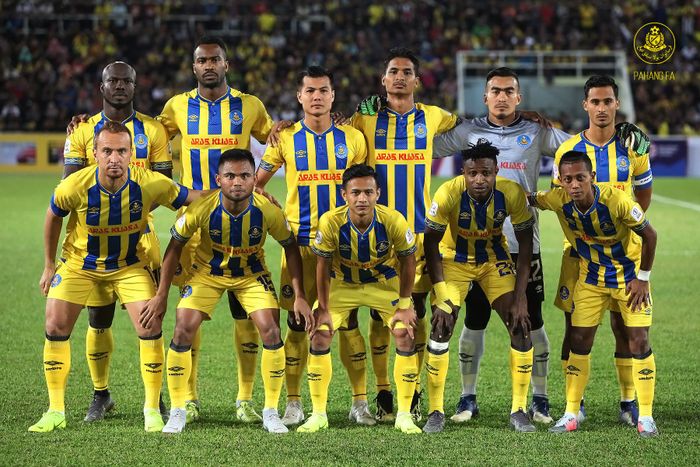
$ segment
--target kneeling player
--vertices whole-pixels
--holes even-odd
[[[365,305],[380,313],[384,322],[392,330],[396,345],[394,376],[397,388],[398,408],[395,427],[405,433],[420,433],[420,429],[414,424],[410,411],[418,370],[413,328],[416,324],[416,314],[411,303],[411,297],[415,273],[415,237],[404,218],[398,211],[376,204],[379,197],[377,175],[371,167],[361,164],[349,167],[343,174],[342,195],[348,205],[331,210],[321,217],[313,250],[318,255],[317,272],[318,301],[315,306],[316,328],[312,334],[307,373],[314,414],[296,431],[315,432],[328,427],[326,407],[332,371],[330,348],[333,333],[348,317],[352,310]]]
[[[510,361],[512,380],[512,399],[510,423],[517,432],[536,431],[525,412],[531,375],[533,351],[530,337],[526,293],[532,251],[534,218],[528,209],[525,193],[517,182],[497,177],[497,157],[499,150],[483,138],[469,149],[462,151],[464,175],[447,182],[438,189],[426,219],[425,250],[428,268],[433,286],[432,307],[433,314],[427,364],[429,393],[429,418],[423,430],[427,433],[435,433],[444,430],[444,389],[449,360],[449,341],[454,329],[459,309],[473,280],[478,283],[509,330],[511,342]],[[519,246],[516,270],[514,268],[502,230],[503,222],[510,216]]]
[[[284,378],[285,358],[283,344],[280,337],[278,301],[270,275],[265,263],[263,246],[268,232],[283,246],[292,275],[292,282],[296,296],[294,308],[298,321],[300,313],[311,324],[311,311],[305,299],[301,276],[301,260],[296,242],[281,211],[263,196],[253,192],[255,184],[255,166],[252,154],[248,150],[232,149],[221,154],[216,179],[221,187],[192,205],[171,229],[172,238],[166,251],[163,263],[162,280],[156,295],[147,308],[148,312],[157,315],[164,313],[167,301],[167,295],[184,246],[190,237],[201,228],[201,240],[196,250],[192,276],[183,287],[176,313],[176,325],[167,360],[168,384],[172,406],[169,421],[163,429],[164,433],[179,433],[184,429],[186,422],[186,400],[192,363],[191,349],[192,341],[203,320],[208,320],[221,296],[228,291],[233,292],[258,329],[263,343],[263,350],[261,366],[265,391],[265,408],[263,412],[263,426],[268,432],[287,433],[287,429],[282,423],[276,409]]]
[[[639,404],[638,431],[642,437],[656,436],[658,432],[652,416],[652,408],[655,385],[655,359],[649,344],[648,333],[652,318],[652,303],[649,288],[649,276],[655,253],[656,233],[646,218],[641,207],[625,192],[613,187],[594,184],[595,176],[590,158],[584,153],[571,150],[562,156],[559,165],[559,179],[563,187],[531,196],[531,200],[538,208],[555,211],[567,239],[579,255],[579,277],[573,293],[573,303],[570,353],[566,368],[566,413],[549,431],[557,433],[575,431],[579,424],[577,416],[590,373],[590,354],[597,328],[606,309],[621,312],[633,359],[634,384]],[[633,238],[636,233],[642,240],[641,254]]]

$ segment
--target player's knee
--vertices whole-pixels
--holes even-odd
[[[623,340],[627,342],[628,338],[624,321],[620,313],[610,312],[611,328],[615,337],[617,341]]]
[[[242,306],[236,297],[234,293],[229,291],[228,294],[229,308],[233,319],[242,320],[248,318],[247,314]]]
[[[511,333],[511,347],[516,350],[520,352],[525,352],[532,348],[532,342],[529,336],[526,337],[525,331],[521,326],[517,326]]]
[[[110,328],[112,325],[115,313],[115,303],[98,307],[88,307],[88,314],[89,324],[92,328],[99,329],[103,329]]]
[[[330,347],[332,337],[330,331],[326,330],[317,330],[311,339],[311,347],[312,351],[317,352],[323,352],[327,351]]]
[[[191,345],[195,335],[196,330],[179,321],[176,325],[173,336],[173,341],[179,345]]]
[[[299,316],[299,322],[296,321],[293,312],[288,312],[287,322],[288,328],[296,332],[305,332],[305,320],[303,316]]]
[[[585,355],[590,353],[592,345],[592,339],[585,333],[572,330],[569,341],[570,346],[570,350],[577,354],[581,355]]]
[[[629,328],[627,332],[628,336],[629,350],[634,355],[638,355],[642,354],[647,353],[650,347],[648,337],[648,332],[646,328]]]
[[[46,336],[69,336],[72,332],[72,327],[68,323],[64,323],[58,316],[54,316],[53,318],[49,318],[47,314],[47,318],[45,324],[45,332]]]
[[[407,328],[395,328],[391,331],[394,336],[396,347],[402,350],[408,350],[413,349],[414,345],[414,340],[409,334]]]
[[[138,335],[139,339],[144,340],[156,340],[162,337],[162,332],[159,330],[155,331],[151,329],[147,329],[143,333],[139,332]]]
[[[263,329],[259,329],[259,332],[262,343],[267,346],[273,346],[281,341],[281,333],[279,327],[273,323],[273,324],[267,326]]]

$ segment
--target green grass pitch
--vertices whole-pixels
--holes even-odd
[[[199,385],[203,409],[201,421],[190,425],[180,437],[144,433],[142,422],[143,391],[139,375],[137,339],[124,312],[117,314],[114,326],[116,348],[112,365],[111,389],[118,406],[102,423],[90,425],[81,422],[93,393],[84,354],[86,318],[81,316],[72,336],[72,368],[67,390],[67,428],[43,436],[26,432],[47,407],[47,396],[41,363],[45,301],[37,287],[43,264],[42,228],[46,206],[58,177],[54,175],[0,175],[0,195],[5,227],[0,230],[0,284],[0,337],[2,341],[2,376],[0,380],[0,465],[108,464],[244,464],[248,465],[409,464],[617,464],[697,464],[700,442],[698,431],[700,320],[697,309],[698,283],[696,274],[700,251],[697,235],[700,231],[700,179],[656,179],[654,193],[663,196],[652,202],[649,217],[660,234],[652,281],[655,308],[651,339],[658,366],[655,415],[661,434],[660,438],[642,441],[634,430],[617,424],[618,392],[613,363],[613,339],[606,317],[593,351],[593,372],[586,396],[589,418],[577,434],[551,435],[542,427],[534,434],[516,434],[508,429],[510,386],[507,333],[495,316],[490,325],[478,388],[481,417],[465,425],[447,424],[444,434],[405,436],[389,426],[355,427],[346,420],[351,397],[344,368],[334,352],[334,376],[329,404],[330,429],[319,434],[272,436],[257,426],[243,425],[234,421],[236,374],[232,342],[232,320],[223,301],[204,329]],[[553,416],[560,416],[564,406],[563,381],[559,360],[564,317],[551,305],[558,274],[562,235],[552,213],[542,213],[543,259],[547,294],[544,315],[551,346],[549,390]],[[450,368],[445,395],[447,417],[451,416],[461,388],[456,349],[461,322],[453,339]],[[161,207],[155,214],[163,250],[174,214]],[[172,335],[176,294],[172,291],[163,331],[167,343]],[[266,261],[277,282],[280,248],[270,242]],[[281,200],[285,189],[282,179],[274,179],[270,190]],[[255,406],[260,408],[264,397],[259,375],[255,392]],[[369,398],[375,394],[372,371],[369,363]],[[367,311],[361,311],[362,330],[366,337]],[[695,208],[674,204],[670,199],[694,204]],[[305,384],[304,400],[307,411],[311,408]],[[433,191],[441,181],[433,180]]]

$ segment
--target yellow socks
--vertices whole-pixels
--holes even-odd
[[[332,365],[330,349],[323,351],[317,351],[311,350],[309,355],[307,375],[314,414],[326,414],[326,410],[328,395],[328,391],[332,375]]]
[[[585,388],[588,382],[590,374],[591,358],[590,354],[584,355],[575,354],[572,350],[569,355],[569,358],[566,370],[566,376],[567,386],[566,393],[567,403],[565,412],[577,414],[580,408],[580,404],[584,394]]]
[[[631,401],[635,399],[635,387],[632,368],[633,364],[631,356],[624,356],[618,353],[615,353],[615,365],[620,391],[620,401]]]
[[[532,366],[534,351],[532,347],[527,351],[523,352],[519,351],[511,347],[510,352],[510,366],[512,382],[512,399],[511,414],[521,410],[527,413],[527,397],[532,374]]]
[[[49,339],[48,335],[45,341],[43,356],[44,368],[44,373],[47,385],[49,396],[49,411],[65,412],[65,393],[68,375],[70,370],[71,362],[71,358],[69,336],[53,336]]]
[[[417,356],[415,350],[408,352],[402,352],[397,349],[395,358],[393,375],[396,386],[397,404],[397,413],[410,412],[413,395],[416,387],[416,383],[418,372]]]
[[[655,382],[656,372],[655,359],[651,349],[642,356],[635,356],[632,360],[632,371],[634,378],[634,384],[637,396],[640,417],[648,416],[652,416],[652,410],[655,388]]]
[[[364,339],[358,328],[354,329],[344,330],[339,330],[339,348],[341,360],[346,369],[352,390],[352,401],[367,400],[366,348]]]
[[[427,375],[429,408],[428,413],[431,413],[436,410],[444,414],[444,394],[445,384],[449,362],[449,343],[438,343],[431,340],[428,347],[428,356],[426,365]]]
[[[427,327],[427,321],[423,318],[419,318],[417,321],[417,326],[414,332],[414,338],[417,361],[417,375],[415,391],[421,392],[421,372],[424,365],[425,357],[425,353],[427,342],[427,336],[428,332]]]
[[[372,360],[373,368],[376,378],[377,391],[386,390],[391,391],[391,385],[389,380],[388,359],[388,355],[390,344],[391,334],[389,328],[384,325],[383,321],[370,318],[369,331],[369,340],[372,353]]]
[[[192,353],[189,346],[184,345],[180,346],[176,345],[171,341],[167,359],[167,382],[172,408],[184,408],[188,396],[189,398],[189,388],[188,379],[190,381],[192,364]]]
[[[199,356],[201,345],[201,335],[202,329],[200,325],[193,338],[190,350],[191,352],[191,363],[189,375],[187,383],[187,389],[184,401],[191,400],[198,400],[198,392],[197,388]]]
[[[252,320],[248,319],[236,319],[234,326],[234,340],[236,353],[238,361],[238,382],[239,386],[238,391],[237,400],[252,400],[253,388],[255,377],[259,344],[259,337],[258,332]]]
[[[284,381],[285,367],[285,352],[284,343],[280,341],[279,343],[272,346],[263,346],[261,362],[261,369],[265,395],[265,400],[264,409],[272,408],[277,409],[280,395]]]
[[[114,347],[114,342],[111,328],[98,329],[88,326],[86,338],[86,356],[94,390],[99,391],[108,389],[109,381],[109,373],[111,357]]]
[[[158,409],[160,394],[162,383],[162,370],[164,362],[164,354],[162,333],[152,337],[139,339],[140,345],[140,355],[141,373],[144,385],[145,395],[144,409]]]
[[[298,331],[288,328],[284,344],[285,357],[286,361],[285,374],[287,394],[287,398],[289,401],[301,399],[301,381],[304,369],[307,363],[309,343],[307,335],[305,331]]]

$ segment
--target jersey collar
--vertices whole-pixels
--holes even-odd
[[[481,207],[489,205],[489,204],[493,198],[495,189],[495,185],[489,196],[484,202],[480,202],[475,199],[469,194],[468,189],[464,191],[473,204],[477,207]]]
[[[307,127],[302,119],[301,121],[300,119],[300,123],[303,129],[312,134],[315,136],[322,137],[324,136],[333,130],[335,126],[333,122],[331,120],[331,124],[328,129],[321,133],[317,133]]]
[[[387,113],[392,114],[397,117],[406,117],[416,112],[417,109],[414,103],[414,106],[410,110],[403,114],[401,114],[387,107],[386,109]]]
[[[122,187],[119,188],[116,192],[112,193],[102,186],[100,182],[98,177],[99,167],[95,167],[95,180],[98,187],[102,192],[110,196],[115,196],[121,193],[128,185],[131,178],[130,167],[127,171],[127,179]]]
[[[604,148],[606,147],[615,141],[616,137],[614,133],[610,140],[603,145],[604,146],[599,146],[593,143],[585,137],[585,130],[581,131],[580,135],[582,140],[587,144],[592,146],[596,148]]]
[[[360,236],[365,236],[369,234],[373,229],[375,225],[376,221],[376,207],[373,213],[373,217],[372,221],[364,233],[359,230],[354,224],[350,218],[350,211],[348,207],[347,214],[347,220],[353,230]]]
[[[198,90],[198,88],[196,92],[197,94],[197,98],[203,101],[214,104],[221,102],[221,101],[230,96],[231,90],[230,86],[227,86],[226,92],[219,98],[215,100],[209,100],[203,97],[199,94]]]
[[[596,207],[599,201],[600,193],[600,189],[598,185],[594,184],[593,183],[594,198],[593,202],[590,208],[584,213],[580,211],[573,200],[572,201],[573,206],[576,211],[580,214],[584,216],[587,216],[591,214],[591,213]]]
[[[515,120],[508,125],[504,126],[498,125],[490,121],[490,120],[487,114],[486,119],[486,121],[488,125],[494,128],[506,128],[513,127],[519,124],[522,120],[522,114],[518,113]]]
[[[135,118],[136,114],[136,111],[134,110],[131,115],[121,122],[122,124],[126,124]],[[113,121],[107,117],[104,112],[102,110],[101,115],[102,120],[107,121]]]
[[[228,211],[225,207],[222,199],[223,195],[220,190],[219,199],[219,201],[224,212],[225,212],[231,217],[235,219],[239,219],[246,215],[249,212],[252,205],[254,196],[252,193],[250,196],[248,205],[244,211],[243,211],[238,215],[234,215]]]

